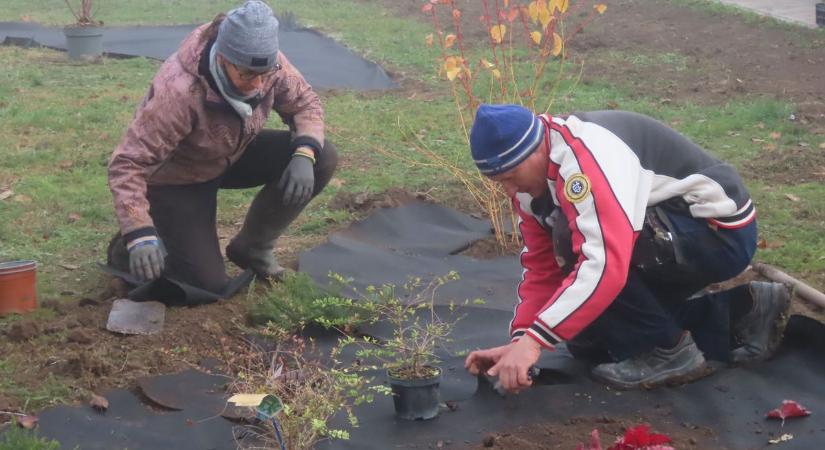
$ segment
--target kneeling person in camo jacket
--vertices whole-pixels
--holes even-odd
[[[278,277],[283,270],[272,253],[276,240],[331,178],[338,162],[335,147],[324,137],[324,109],[312,88],[279,50],[278,23],[270,8],[261,1],[253,0],[194,30],[161,66],[109,164],[109,182],[121,231],[118,245],[127,247],[131,274],[146,281],[165,275],[219,294],[228,283],[216,229],[216,201],[218,189],[238,189],[263,186],[254,199],[242,228],[225,249],[228,259],[242,268],[253,269],[260,277]],[[289,132],[263,129],[273,108],[289,127]]]

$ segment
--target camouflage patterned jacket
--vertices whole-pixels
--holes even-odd
[[[183,42],[177,51],[164,62],[155,76],[122,140],[113,153],[108,168],[109,186],[113,195],[116,215],[126,241],[155,233],[147,198],[147,185],[180,185],[209,181],[223,174],[242,154],[248,145],[262,129],[273,108],[293,132],[293,146],[306,145],[320,151],[324,143],[324,113],[319,99],[312,88],[281,52],[277,58],[281,67],[264,81],[261,100],[249,119],[243,120],[215,89],[214,82],[208,74],[208,49],[214,39],[208,36],[209,23],[194,30]]]

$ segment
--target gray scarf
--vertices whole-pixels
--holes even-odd
[[[222,65],[217,63],[217,54],[216,47],[214,44],[210,50],[209,61],[209,66],[211,74],[215,78],[216,84],[220,92],[223,97],[243,119],[248,119],[252,114],[252,106],[245,101],[256,97],[257,93],[245,96],[238,95],[224,71]]]

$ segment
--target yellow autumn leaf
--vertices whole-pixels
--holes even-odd
[[[498,25],[492,26],[490,30],[490,34],[494,42],[498,44],[502,42],[507,30],[506,26],[502,24],[503,25]]]
[[[530,33],[530,37],[531,36],[533,42],[538,45],[539,44],[540,44],[542,36],[542,33],[541,33],[537,31],[534,31]]]
[[[539,14],[539,21],[543,29],[547,27],[547,26],[553,19],[553,15],[550,11],[549,9],[545,8],[544,9],[540,9]]]
[[[241,407],[243,406],[252,407],[258,407],[263,399],[267,394],[236,394],[229,398],[227,402],[233,403],[237,406]]]
[[[444,70],[447,77],[450,81],[454,80],[462,70],[458,62],[457,58],[453,57],[448,57],[445,61],[444,66]]]
[[[606,10],[607,9],[607,5],[602,3],[603,4],[598,4],[594,5],[594,7],[599,14],[603,14]]]
[[[501,79],[501,74],[499,70],[500,69],[494,69],[491,71],[493,75],[496,79]]]
[[[454,45],[456,38],[457,37],[453,34],[448,34],[445,38],[445,46],[446,48],[450,48]]]
[[[566,12],[569,6],[569,0],[550,0],[550,4],[549,8],[551,13],[556,13],[554,12],[558,10],[562,13]]]
[[[487,69],[492,69],[494,66],[494,64],[483,58],[480,61],[483,66]]]
[[[536,1],[532,1],[528,6],[528,15],[531,20],[534,24],[537,20],[538,14],[538,8],[537,3]]]
[[[430,34],[428,34],[425,38],[425,42],[428,47],[432,47],[433,45],[433,41],[434,37],[432,33]]]
[[[554,31],[553,36],[553,48],[551,52],[553,56],[557,56],[562,53],[563,47],[563,41],[561,37],[556,33]]]

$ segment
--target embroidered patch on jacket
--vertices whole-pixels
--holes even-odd
[[[577,203],[582,201],[587,198],[591,190],[591,185],[588,177],[581,173],[573,175],[566,180],[564,187],[564,194],[567,200],[572,203]]]

